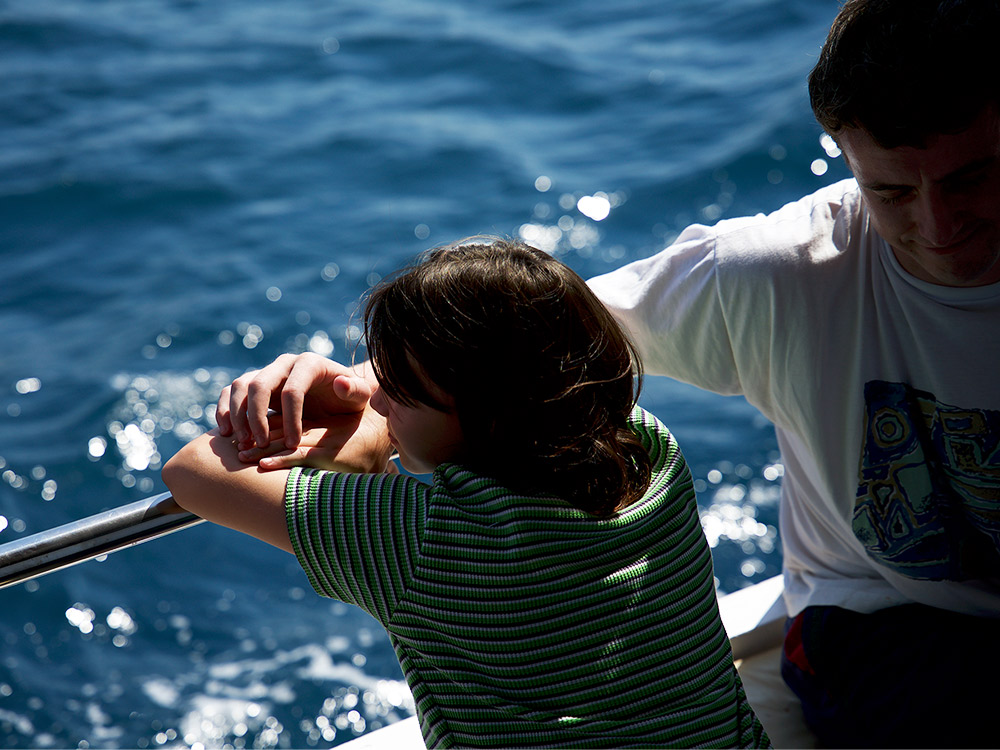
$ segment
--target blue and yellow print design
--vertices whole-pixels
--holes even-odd
[[[865,436],[862,446],[858,488],[853,516],[853,531],[871,557],[897,573],[914,579],[959,581],[1000,576],[1000,411],[959,407],[941,403],[933,395],[902,383],[871,381],[865,384]]]

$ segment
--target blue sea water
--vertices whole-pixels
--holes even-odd
[[[771,210],[847,173],[825,149],[809,110],[804,81],[837,8],[837,0],[535,0],[282,0],[0,1],[0,544],[163,491],[158,468],[182,443],[210,426],[217,392],[229,379],[286,351],[316,351],[348,362],[357,343],[356,300],[370,284],[429,246],[482,232],[523,236],[589,277],[658,251],[689,223]],[[208,524],[0,591],[0,747],[319,747],[335,745],[412,713],[412,704],[385,634],[357,609],[315,597],[291,557],[246,537]],[[722,592],[778,573],[777,501],[781,470],[772,428],[747,402],[652,377],[642,401],[673,428],[691,465]]]

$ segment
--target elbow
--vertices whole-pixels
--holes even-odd
[[[191,506],[190,500],[192,487],[196,482],[195,476],[197,464],[194,460],[194,451],[189,443],[167,461],[161,470],[161,478],[177,504],[186,510],[196,512]]]
[[[181,466],[177,453],[167,461],[161,470],[161,477],[167,488],[178,502],[180,504],[178,496],[181,481],[184,470]]]

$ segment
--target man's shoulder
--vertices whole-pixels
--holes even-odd
[[[866,231],[867,223],[857,183],[850,179],[832,184],[769,213],[720,221],[712,230],[717,264],[744,267],[748,265],[781,266],[822,263],[859,245]]]
[[[800,216],[824,216],[830,214],[835,214],[843,210],[852,212],[860,207],[860,188],[854,178],[848,178],[822,187],[815,191],[787,204],[771,214],[777,220],[783,220]]]

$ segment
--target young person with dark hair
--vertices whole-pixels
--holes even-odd
[[[416,703],[425,742],[433,747],[756,747],[770,744],[745,697],[717,607],[710,552],[702,532],[689,472],[674,439],[660,422],[636,406],[639,361],[625,333],[580,277],[551,256],[518,242],[477,239],[433,251],[372,292],[365,307],[365,334],[377,387],[367,395],[405,469],[434,475],[429,485],[410,475],[342,472],[299,467],[264,472],[240,460],[238,441],[210,433],[184,447],[164,468],[163,477],[181,507],[294,552],[318,593],[361,606],[386,626]],[[335,375],[338,392],[370,390],[368,383]],[[256,458],[282,447],[282,428],[275,424],[266,450],[252,449]],[[371,450],[367,460],[385,469],[389,447]]]

